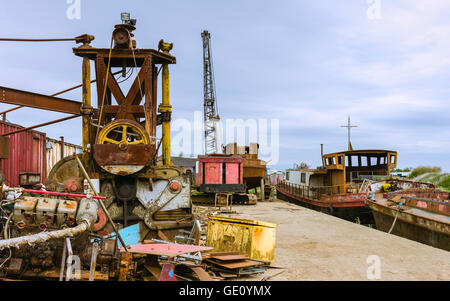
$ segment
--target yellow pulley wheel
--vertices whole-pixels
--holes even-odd
[[[148,136],[143,127],[136,122],[130,120],[121,119],[115,120],[109,123],[101,130],[97,139],[97,144],[114,144],[118,145],[119,149],[126,150],[129,145],[145,144],[149,144],[150,140]]]

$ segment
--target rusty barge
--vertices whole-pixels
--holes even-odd
[[[323,167],[316,169],[287,169],[285,180],[277,184],[276,189],[278,198],[312,209],[339,217],[352,222],[359,221],[363,224],[375,224],[372,213],[365,203],[367,192],[361,190],[364,180],[380,176],[389,176],[391,169],[396,167],[397,159],[397,152],[388,150],[351,150],[322,155]]]
[[[371,209],[375,220],[377,229],[438,248],[450,251],[450,193],[441,191],[433,188],[415,188],[385,193],[379,191],[372,185],[372,191],[366,202]]]

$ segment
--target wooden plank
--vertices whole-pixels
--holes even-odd
[[[144,264],[144,266],[153,276],[154,277],[158,280],[160,279],[161,271],[162,271],[161,267],[151,266],[153,265],[148,264]]]
[[[213,280],[209,274],[202,268],[198,266],[194,267],[191,267],[192,271],[197,275],[200,281],[211,281]]]
[[[262,265],[261,263],[249,260],[245,260],[233,262],[222,262],[215,260],[211,259],[207,259],[207,261],[220,266],[230,269],[237,269],[247,267],[257,266],[261,266]]]
[[[221,261],[227,261],[240,260],[244,260],[248,258],[247,256],[242,254],[237,254],[239,255],[217,255],[211,256],[211,258],[217,259]]]
[[[391,200],[395,202],[400,200],[402,197],[403,196],[397,195],[396,196],[391,199]]]
[[[158,230],[158,237],[165,241],[170,241],[164,233],[160,230]]]
[[[204,259],[211,258],[213,256],[217,256],[234,255],[238,255],[241,253],[237,252],[210,252],[202,254],[202,255]]]

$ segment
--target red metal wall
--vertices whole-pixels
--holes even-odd
[[[196,177],[196,185],[205,184],[243,184],[243,163],[242,157],[216,156],[212,155],[210,156],[198,156],[198,163],[199,167],[198,169],[198,173]],[[224,166],[225,166],[225,183],[223,183],[222,175]]]
[[[31,130],[8,136],[10,139],[10,154],[9,159],[0,159],[1,169],[5,176],[7,186],[19,186],[19,172],[33,172],[41,174],[41,181],[43,182],[46,174],[45,167],[46,166],[45,159],[45,152],[46,134],[41,132]],[[8,133],[23,128],[21,126],[1,121],[0,122],[0,134]]]

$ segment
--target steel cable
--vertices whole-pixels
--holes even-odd
[[[73,41],[77,39],[75,38],[71,38],[53,39],[32,39],[14,38],[0,38],[0,41],[7,41],[26,42],[47,42],[66,41]]]

